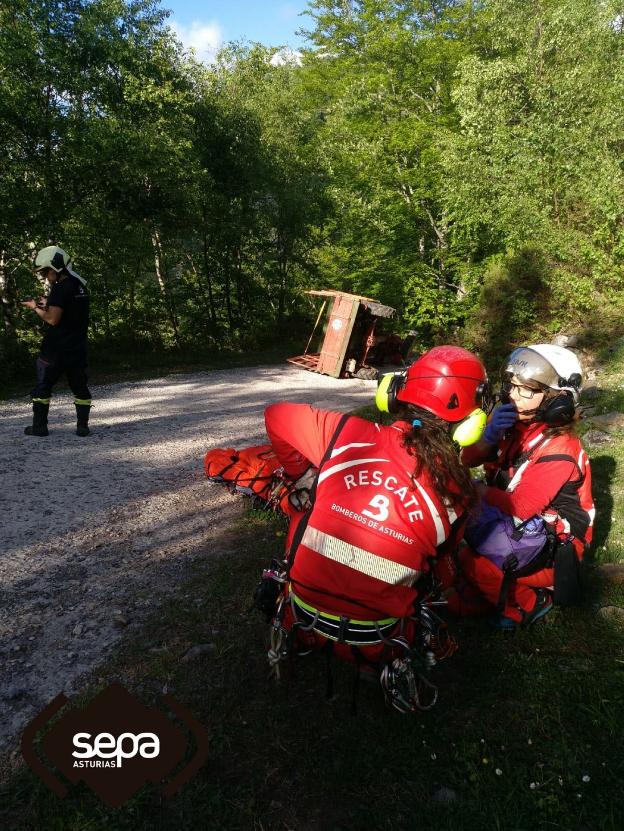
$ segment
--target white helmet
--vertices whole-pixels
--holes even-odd
[[[59,273],[64,270],[71,276],[75,277],[84,285],[87,281],[71,268],[71,258],[64,250],[57,246],[47,246],[39,251],[35,260],[35,271],[37,272],[50,268]]]
[[[511,353],[503,369],[503,373],[515,376],[523,381],[532,381],[554,390],[567,391],[572,394],[575,404],[577,404],[582,386],[582,369],[578,358],[575,353],[568,349],[550,344],[539,344],[518,348]]]

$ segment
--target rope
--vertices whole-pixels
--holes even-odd
[[[281,651],[284,635],[284,631],[281,627],[277,629],[272,627],[271,636],[271,644],[267,654],[270,670],[270,674],[274,676],[278,682],[280,679],[280,668],[279,664],[282,659]]]

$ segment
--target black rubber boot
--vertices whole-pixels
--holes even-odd
[[[48,418],[49,404],[45,404],[41,402],[35,401],[33,403],[33,421],[32,426],[26,427],[24,431],[25,435],[40,436],[48,436]]]
[[[76,433],[78,436],[85,437],[89,435],[90,431],[88,425],[89,415],[91,407],[90,405],[75,403],[77,418],[77,426]]]

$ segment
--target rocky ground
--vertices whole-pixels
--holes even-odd
[[[213,557],[232,549],[233,541],[227,525],[240,511],[239,503],[221,489],[206,482],[202,468],[203,454],[211,447],[239,447],[264,442],[262,409],[272,401],[291,400],[348,411],[371,401],[375,383],[370,381],[333,379],[286,366],[204,372],[93,388],[92,435],[84,439],[75,436],[72,399],[67,393],[54,397],[50,413],[50,435],[46,438],[25,437],[23,429],[29,418],[27,402],[14,400],[0,405],[0,464],[4,481],[0,493],[2,540],[0,551],[0,756],[14,747],[22,727],[59,692],[75,693],[121,637],[132,637],[147,613],[164,596],[180,590],[196,557]]]

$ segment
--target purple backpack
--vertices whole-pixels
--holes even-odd
[[[545,567],[551,554],[549,542],[550,536],[542,518],[536,515],[517,525],[511,516],[482,500],[477,515],[470,519],[465,530],[464,536],[469,545],[479,554],[486,557],[503,571],[514,577],[526,576]]]

